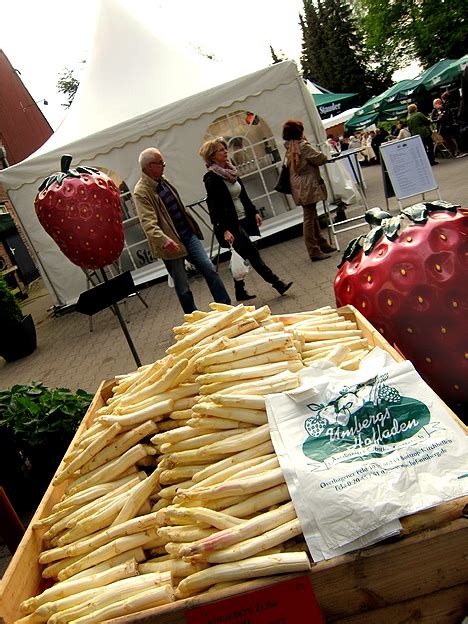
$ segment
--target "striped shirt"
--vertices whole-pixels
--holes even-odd
[[[185,218],[185,217],[180,208],[177,201],[172,192],[164,183],[160,178],[157,184],[157,193],[164,204],[173,222],[175,228],[182,241],[187,241],[191,237],[193,233],[189,227]]]

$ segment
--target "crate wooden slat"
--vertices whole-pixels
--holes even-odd
[[[422,624],[440,622],[451,624],[459,623],[466,607],[468,564],[466,544],[468,544],[468,520],[462,517],[464,506],[468,504],[468,496],[402,520],[406,535],[360,551],[315,564],[308,576],[327,621],[342,624],[396,624],[400,622],[418,622]],[[41,551],[41,531],[33,531],[30,525],[1,582],[0,589],[0,616],[6,624],[11,624],[21,616],[19,605],[21,601],[37,593],[42,583],[38,558]],[[127,623],[187,624],[186,614],[190,609],[282,581],[300,574],[252,581],[216,592],[210,592],[116,620],[121,624]],[[383,348],[398,362],[404,359],[359,312],[351,306],[345,306],[338,311],[348,319],[356,322],[371,345]],[[74,439],[78,438],[94,419],[97,411],[111,394],[112,383],[103,381]],[[57,487],[49,487],[31,523],[48,515],[53,505],[61,498],[67,482]],[[463,429],[467,428],[451,413]]]

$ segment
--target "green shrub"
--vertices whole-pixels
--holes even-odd
[[[14,295],[8,286],[4,278],[0,277],[0,327],[11,323],[15,321],[20,321],[23,317],[22,311],[20,306]]]
[[[37,445],[47,440],[48,436],[58,434],[70,441],[92,401],[92,395],[80,389],[75,392],[65,388],[50,389],[38,382],[32,382],[31,384],[17,385],[8,390],[0,390],[0,426],[8,427],[20,444]]]

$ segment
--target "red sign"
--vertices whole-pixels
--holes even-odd
[[[307,622],[307,624],[322,624],[324,620],[308,578],[306,576],[276,584],[272,586],[244,593],[187,611],[185,615],[188,624],[297,624],[301,622]]]

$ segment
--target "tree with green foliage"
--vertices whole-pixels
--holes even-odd
[[[359,28],[359,24],[352,7],[347,0],[303,0],[304,13],[299,17],[303,35],[303,41],[301,61],[304,77],[334,92],[354,92],[359,93],[363,101],[385,89],[391,83],[390,73],[384,64],[372,63],[366,50],[364,38]]]
[[[60,75],[56,85],[58,92],[66,95],[68,99],[67,102],[62,104],[62,107],[69,108],[72,103],[77,91],[79,84],[79,80],[74,76],[73,69],[65,68]]]
[[[363,23],[370,48],[382,57],[386,55],[390,63],[394,66],[416,59],[426,68],[443,58],[457,59],[467,53],[468,47],[468,16],[466,0],[359,0],[364,13]]]
[[[272,64],[276,64],[286,60],[286,57],[283,52],[280,52],[279,56],[275,51],[271,44],[270,47],[270,52],[272,59]]]

